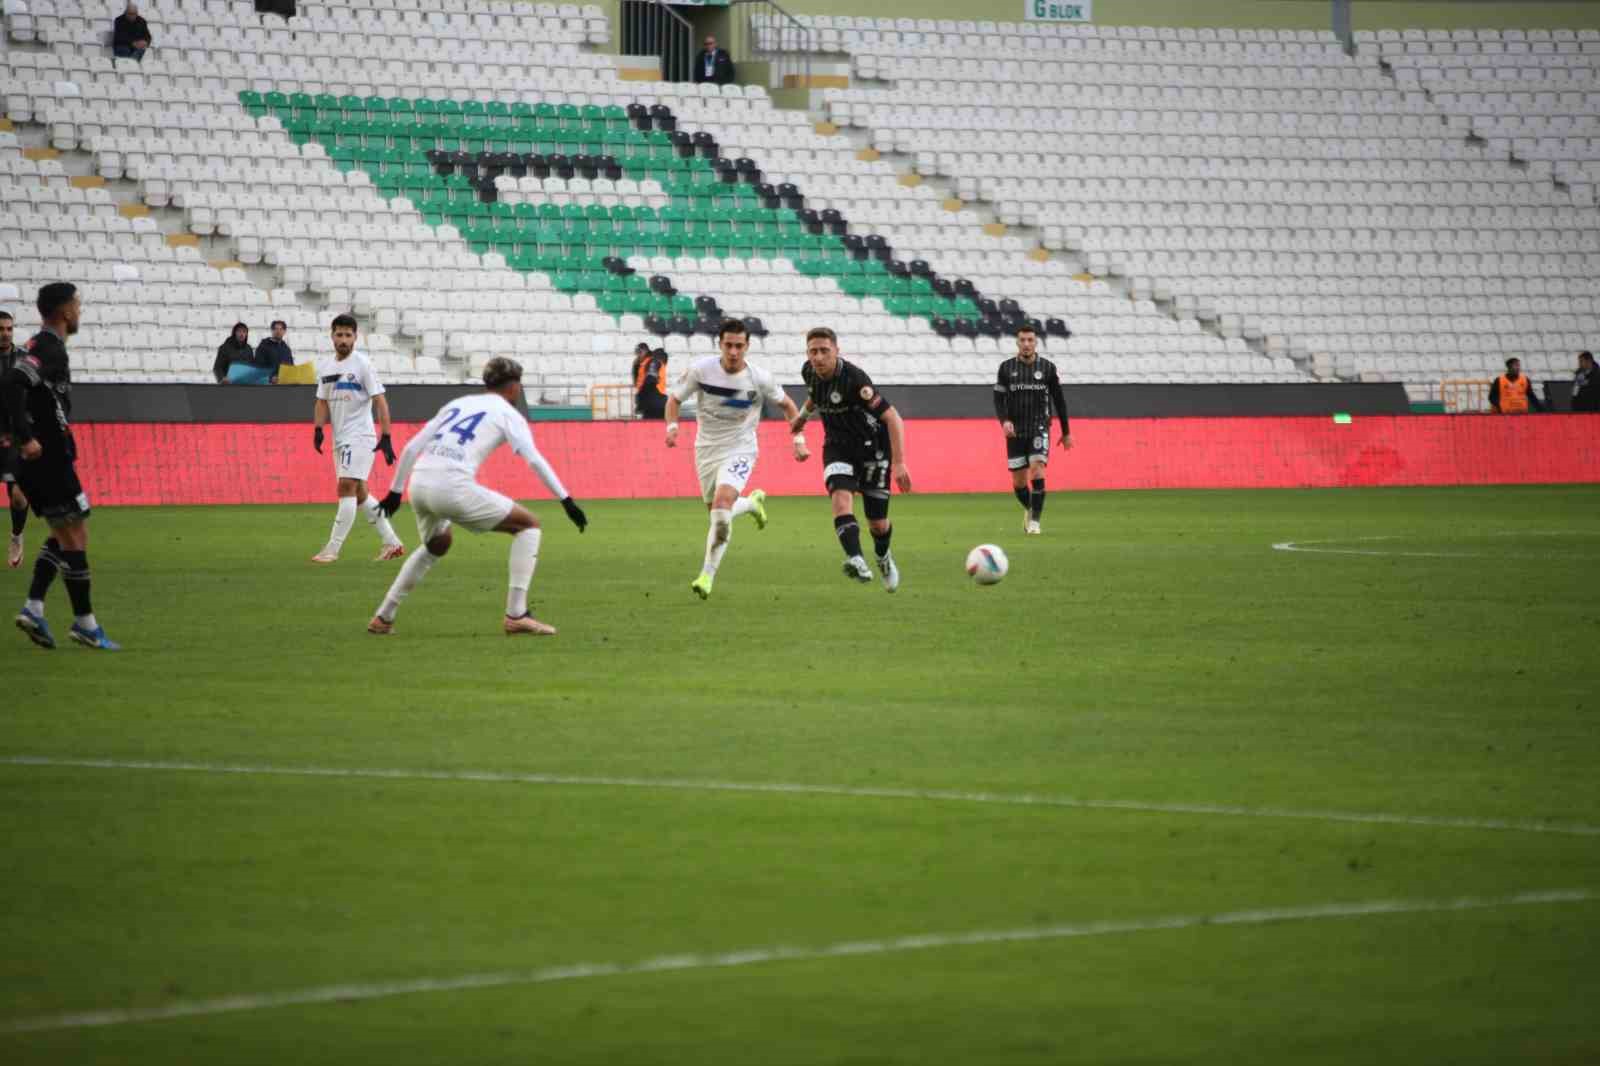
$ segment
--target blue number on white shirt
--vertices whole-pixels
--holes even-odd
[[[451,407],[445,411],[446,418],[441,425],[440,430],[435,433],[432,439],[437,439],[448,432],[455,434],[458,438],[460,445],[464,446],[474,439],[476,428],[485,416],[486,412],[477,412],[460,420],[458,425],[456,421],[460,416],[459,408]]]

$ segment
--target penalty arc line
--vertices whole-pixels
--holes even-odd
[[[1600,825],[1505,819],[1223,805],[1202,803],[1168,803],[1107,799],[1089,799],[1041,794],[787,783],[504,772],[195,763],[186,761],[130,760],[13,755],[0,757],[0,765],[38,767],[192,773],[251,776],[537,785],[903,800],[1008,806],[1414,826],[1457,829],[1527,832],[1574,836],[1600,836]]]
[[[1324,904],[1113,921],[1097,921],[1026,928],[912,935],[881,939],[845,941],[813,947],[768,946],[721,953],[665,955],[630,963],[587,963],[532,969],[358,984],[333,985],[271,993],[232,996],[146,1007],[104,1009],[0,1021],[0,1032],[13,1034],[94,1028],[296,1006],[376,1000],[407,995],[548,984],[575,980],[742,967],[770,963],[823,960],[985,945],[1034,942],[1216,926],[1245,926],[1358,917],[1447,913],[1531,905],[1583,903],[1600,897],[1589,889],[1521,893],[1499,897],[1471,897],[1443,900],[1386,900]]]

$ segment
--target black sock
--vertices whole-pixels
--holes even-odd
[[[59,544],[53,536],[42,545],[35,563],[33,576],[28,595],[29,600],[44,600],[58,570],[64,565],[59,555]]]
[[[1020,504],[1026,508],[1030,507],[1029,490],[1023,486],[1014,486],[1014,494]]]
[[[64,551],[60,553],[63,563],[62,576],[70,599],[73,612],[76,617],[92,614],[90,587],[90,571],[86,551]]]
[[[845,554],[848,558],[862,555],[859,526],[853,514],[835,517],[835,530]]]
[[[1041,516],[1044,506],[1046,494],[1045,481],[1042,477],[1031,482],[1032,491],[1031,500],[1031,515],[1036,522]]]
[[[25,528],[28,516],[28,508],[24,506],[18,506],[14,501],[10,507],[11,525],[12,535],[16,536],[21,534]]]
[[[892,525],[880,535],[876,532],[871,533],[876,556],[881,559],[889,554],[892,535]]]

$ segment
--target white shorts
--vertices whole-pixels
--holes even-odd
[[[737,494],[741,494],[753,474],[757,456],[753,453],[722,453],[710,456],[697,455],[697,467],[704,502],[713,502],[718,485],[728,485],[734,488]]]
[[[445,532],[454,524],[476,533],[492,531],[503,521],[515,505],[513,500],[470,479],[458,478],[435,480],[413,477],[410,486],[410,494],[420,540],[424,543]]]
[[[333,448],[334,462],[336,469],[336,476],[341,479],[368,480],[375,459],[374,450],[377,444],[377,437],[372,437],[343,442],[335,442]]]

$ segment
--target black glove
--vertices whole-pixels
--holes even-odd
[[[380,438],[373,452],[383,454],[389,466],[395,465],[396,457],[392,445],[390,434],[384,434]]]
[[[396,514],[402,503],[402,493],[397,490],[390,490],[377,505],[381,513],[387,517],[392,517]]]
[[[314,431],[313,439],[314,449],[320,454],[322,451],[322,447],[324,440],[324,429],[320,426],[315,426]]]
[[[577,527],[581,533],[585,530],[587,523],[587,517],[583,511],[569,495],[561,501],[563,507],[568,517]]]

